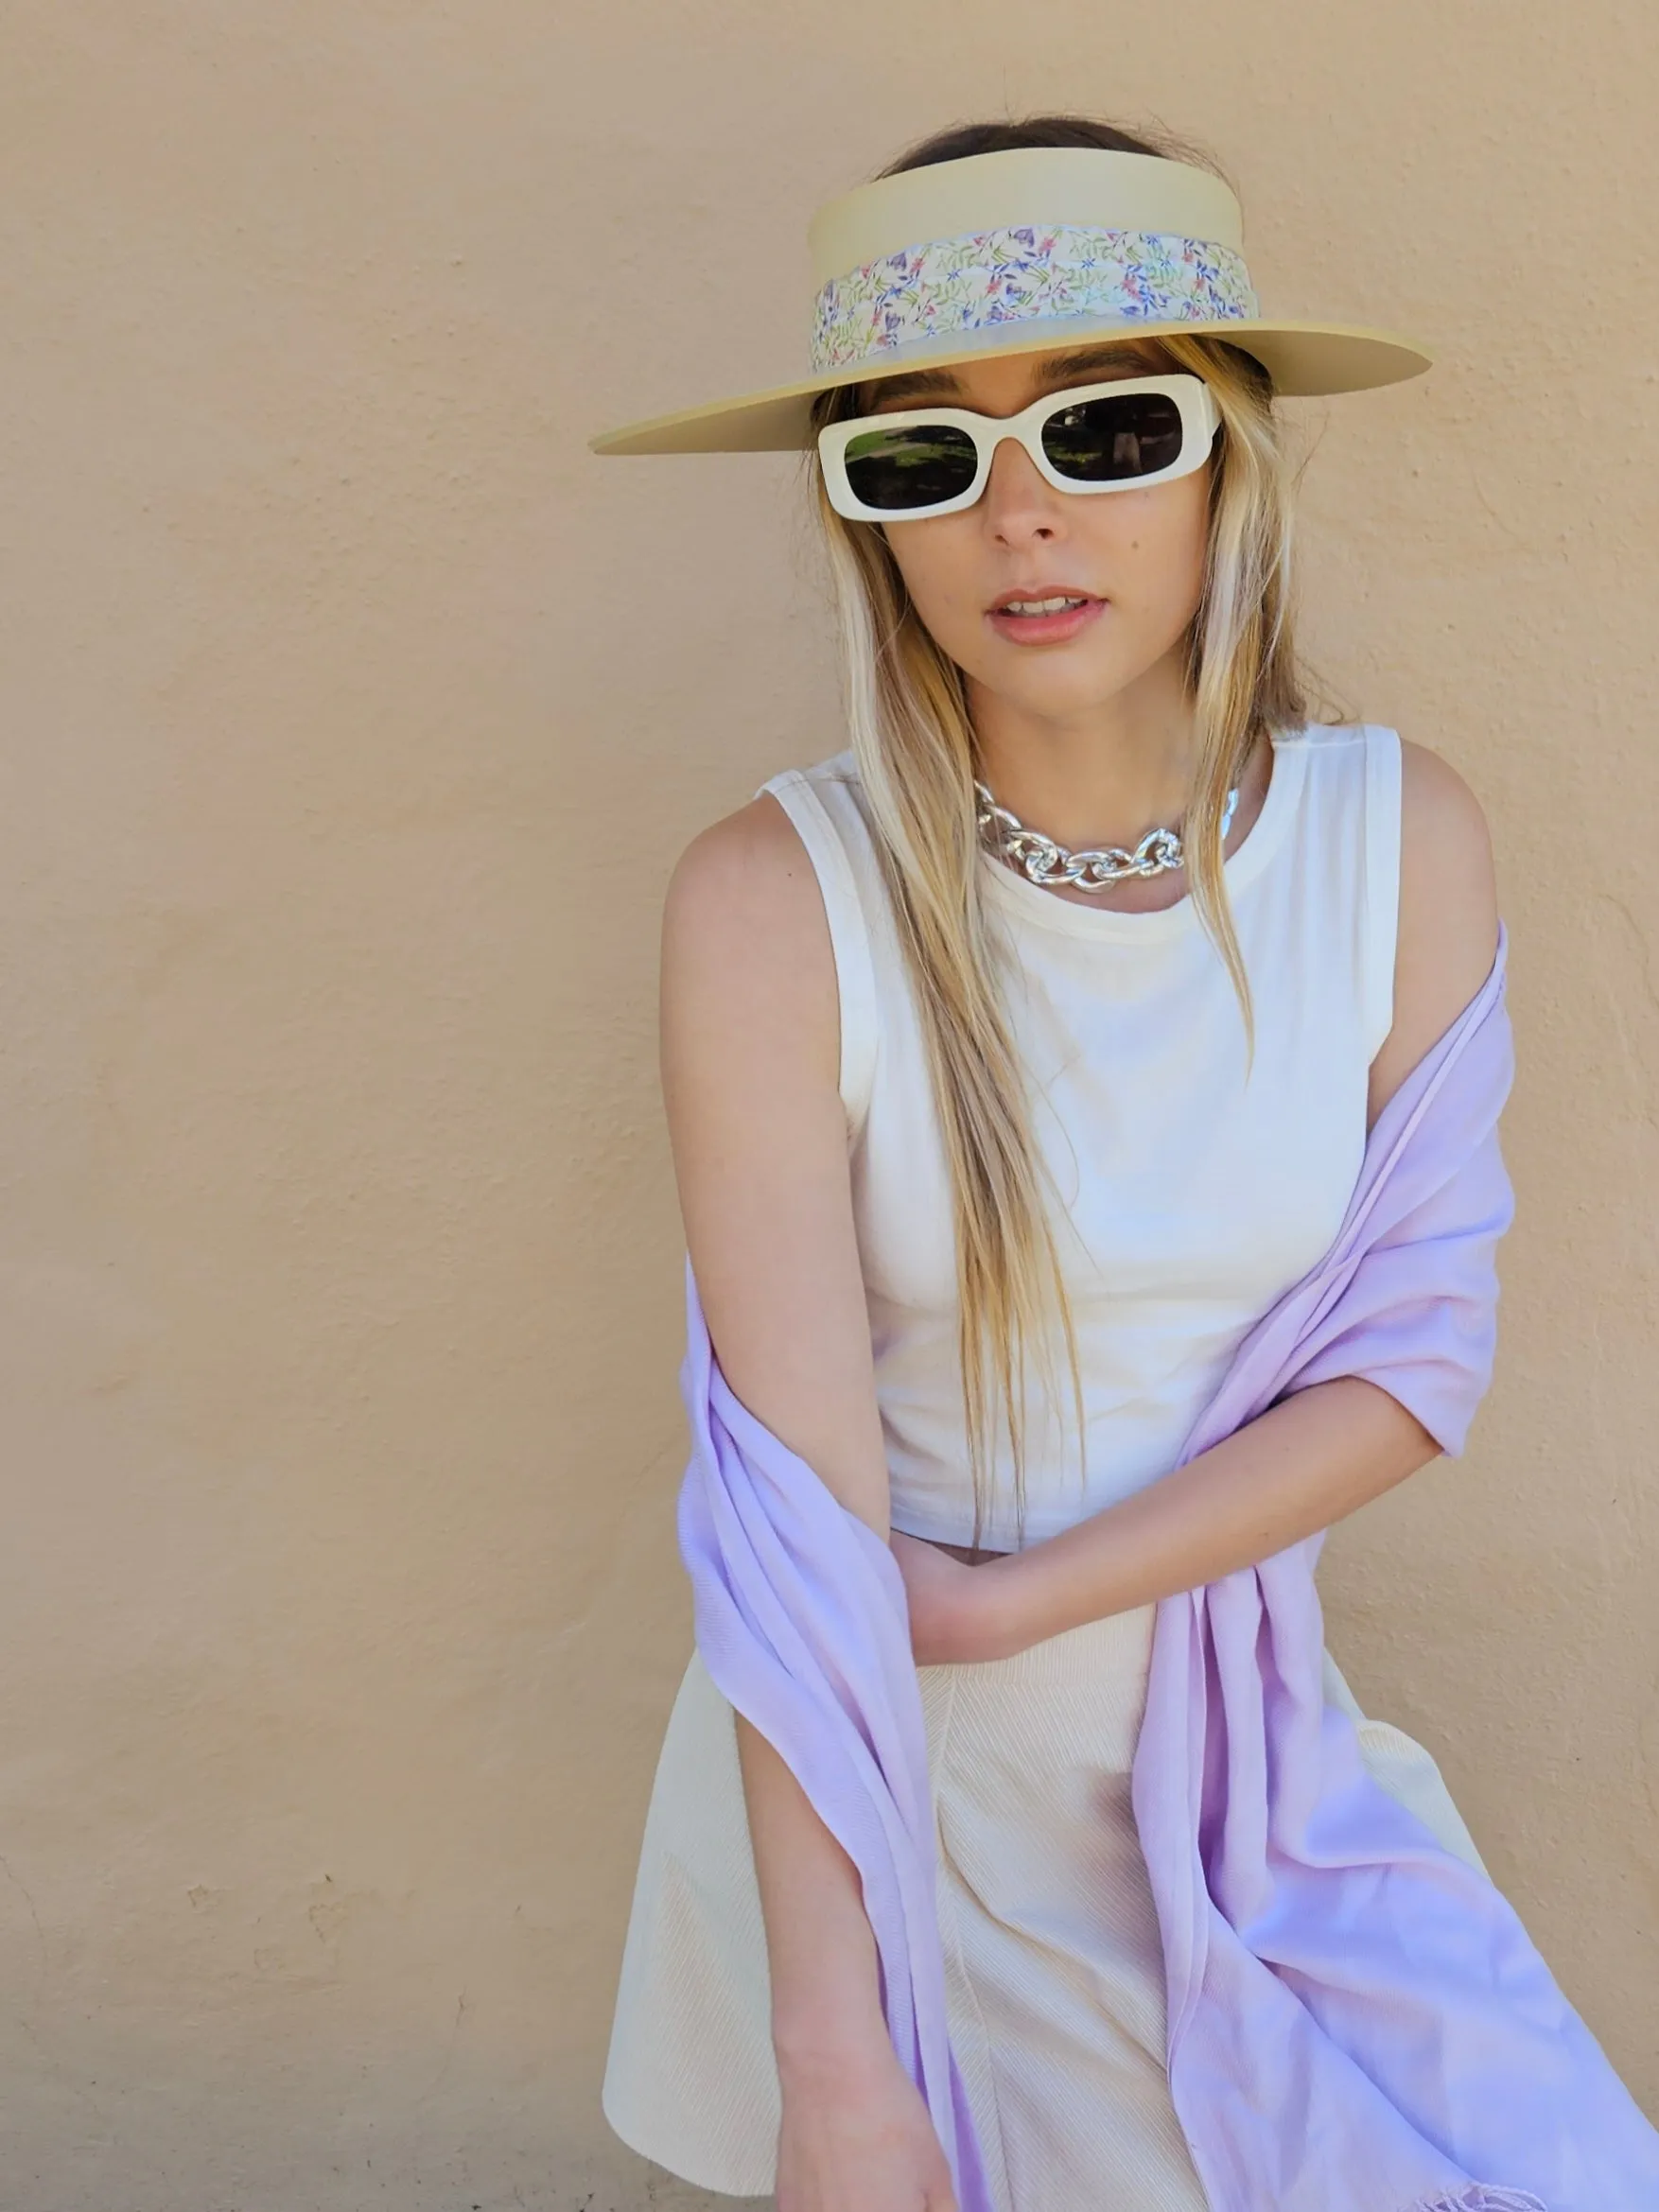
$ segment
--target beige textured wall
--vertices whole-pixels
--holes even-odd
[[[1073,102],[1198,133],[1232,168],[1267,303],[1423,331],[1441,357],[1421,384],[1301,409],[1322,430],[1306,482],[1308,645],[1362,712],[1445,750],[1486,797],[1502,858],[1521,1071],[1507,1127],[1520,1217],[1506,1249],[1502,1358],[1474,1444],[1336,1533],[1325,1573],[1333,1642],[1362,1697],[1434,1746],[1495,1870],[1632,2083],[1659,2102],[1659,1782],[1654,1202],[1659,1190],[1659,763],[1653,716],[1655,15],[1614,0],[1464,8],[1198,0],[1140,19],[1076,1],[912,0],[223,5],[14,0],[0,59],[0,227],[5,308],[0,1333],[5,1541],[0,1553],[0,2202],[8,2212],[325,2212],[691,2205],[607,2136],[596,2095],[639,1821],[690,1618],[672,1538],[682,1250],[654,1076],[659,887],[685,838],[774,770],[840,745],[827,636],[789,462],[596,462],[582,440],[609,422],[793,371],[803,354],[806,217],[917,132],[963,113]]]

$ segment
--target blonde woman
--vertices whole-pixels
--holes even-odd
[[[1098,123],[1056,117],[943,132],[818,218],[817,361],[808,382],[613,434],[602,451],[810,448],[847,653],[848,746],[779,775],[690,844],[668,887],[662,967],[663,1084],[689,1249],[721,1368],[740,1401],[890,1548],[904,1577],[934,1793],[949,2022],[996,2212],[1218,2212],[1270,2204],[1246,2182],[1207,2183],[1170,2095],[1161,1934],[1129,1794],[1158,1602],[1269,1559],[1406,1479],[1441,1447],[1401,1399],[1355,1373],[1299,1391],[1174,1472],[1177,1450],[1250,1327],[1332,1243],[1379,1113],[1493,972],[1500,933],[1491,843],[1478,801],[1445,758],[1381,725],[1314,719],[1294,653],[1281,392],[1354,391],[1427,366],[1406,340],[1261,317],[1244,271],[1233,197],[1200,157]],[[858,1871],[776,1747],[724,1698],[694,1653],[671,1718],[647,1821],[604,2085],[604,2112],[623,2139],[690,2182],[801,2212],[938,2212],[958,2205],[947,2150],[892,2039]],[[1450,1860],[1485,1873],[1428,1752],[1359,1709],[1326,1654],[1329,1702],[1356,1724],[1368,1768]],[[1416,2212],[1351,2173],[1301,2168],[1274,2212]],[[1536,2206],[1527,2174],[1508,2173],[1437,2205]],[[1607,2085],[1635,2175],[1651,2133]],[[1206,2171],[1242,2173],[1219,2115]],[[1313,2093],[1287,2129],[1317,2143],[1322,2116]]]

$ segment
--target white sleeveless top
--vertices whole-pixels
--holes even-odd
[[[1039,1541],[1167,1473],[1185,1437],[1250,1325],[1330,1245],[1355,1183],[1365,1144],[1369,1066],[1391,1026],[1399,872],[1400,743],[1389,727],[1313,725],[1277,740],[1263,810],[1223,871],[1253,999],[1257,1050],[1247,1082],[1242,1008],[1189,896],[1156,913],[1118,913],[1057,898],[980,849],[985,886],[1015,955],[1005,987],[1014,1043],[1030,1075],[1036,1140],[1064,1203],[1051,1213],[1076,1332],[1086,1426],[1080,1471],[1063,1338],[1054,1332],[1060,1408],[1046,1406],[1035,1361],[1027,1394],[1024,1542]],[[921,1036],[851,749],[765,782],[799,830],[824,895],[841,996],[840,1087],[847,1112],[853,1196],[897,1530],[952,1542],[972,1541],[974,1510],[962,1398],[951,1193]],[[1001,1434],[982,1545],[1016,1548],[1013,1456]]]

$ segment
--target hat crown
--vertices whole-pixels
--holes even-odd
[[[1057,344],[1086,327],[1099,336],[1170,321],[1207,326],[1253,318],[1258,305],[1238,243],[1243,229],[1237,200],[1224,182],[1207,171],[1162,157],[1091,148],[1015,148],[903,171],[858,188],[821,210],[810,232],[821,276],[814,307],[810,357],[815,370],[894,362],[916,347],[950,345],[976,334],[986,344],[1007,342],[1008,333],[1048,326]]]
[[[1059,226],[1184,235],[1239,252],[1243,242],[1242,209],[1230,185],[1210,171],[1167,157],[1091,148],[1021,148],[962,157],[872,180],[825,203],[812,219],[808,235],[815,286],[821,287],[863,267],[925,242],[1030,226]]]

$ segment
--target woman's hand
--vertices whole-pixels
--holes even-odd
[[[948,2163],[922,2096],[900,2064],[889,2042],[881,2047],[806,2068],[781,2062],[782,2115],[777,2149],[775,2203],[778,2212],[958,2212]]]
[[[889,1541],[906,1587],[914,1657],[917,1665],[985,1661],[1010,1656],[1021,1647],[1008,1601],[1011,1575],[1020,1555],[987,1555],[979,1564],[969,1564],[940,1544],[893,1529]]]

